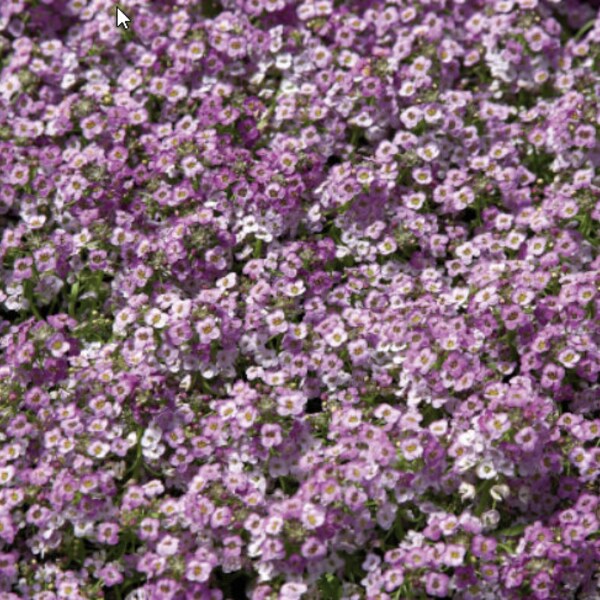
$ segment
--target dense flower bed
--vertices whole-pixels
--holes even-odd
[[[306,0],[132,0],[122,7],[133,20],[129,31],[115,28],[114,5],[106,0],[2,0],[0,9],[0,598],[304,599],[599,599],[600,550],[600,293],[599,225],[600,19],[592,2],[536,0]]]

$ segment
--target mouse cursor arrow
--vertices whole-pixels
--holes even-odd
[[[118,27],[123,26],[123,27],[126,31],[129,27],[128,23],[132,21],[131,20],[117,5],[116,10],[116,26]]]

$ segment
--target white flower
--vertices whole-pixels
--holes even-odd
[[[479,256],[479,250],[475,247],[469,242],[465,242],[456,248],[456,254],[459,258],[463,264],[469,265],[475,257]]]
[[[28,225],[30,229],[38,229],[42,227],[46,221],[46,216],[42,215],[32,214],[22,214],[22,220]]]
[[[277,55],[275,66],[280,70],[285,70],[290,68],[292,64],[292,55],[289,53],[285,53]],[[285,82],[289,85],[285,86],[288,88],[284,91],[289,91],[289,87],[291,82]]]
[[[172,556],[176,554],[179,548],[179,540],[172,536],[167,535],[158,543],[157,548],[157,553],[161,556]]]
[[[326,335],[325,339],[329,345],[335,348],[343,344],[347,339],[347,334],[345,330],[340,327],[336,327],[330,334]]]
[[[305,287],[304,283],[300,280],[298,280],[287,285],[284,290],[284,294],[289,297],[295,297],[301,295],[305,292]]]
[[[494,529],[500,521],[500,513],[496,510],[489,510],[482,514],[481,519],[484,529],[489,530]]]
[[[490,490],[490,495],[494,500],[499,502],[505,499],[509,496],[510,492],[510,488],[505,484],[500,484],[498,485],[494,485]]]
[[[476,490],[475,486],[466,482],[462,482],[459,487],[459,494],[462,501],[469,500],[475,498]]]
[[[148,595],[146,591],[142,588],[137,589],[131,592],[126,596],[125,600],[148,600]]]
[[[158,480],[152,480],[144,485],[143,488],[145,495],[149,497],[154,497],[159,495],[164,492],[164,487],[162,483]]]
[[[187,391],[190,389],[192,381],[191,375],[187,373],[187,375],[183,377],[179,385],[179,388],[184,390]]]
[[[275,568],[274,564],[271,562],[259,562],[255,567],[259,575],[259,581],[263,582],[268,581],[272,579]]]
[[[146,324],[153,327],[158,329],[162,328],[166,325],[168,318],[166,314],[156,308],[152,308],[145,316],[145,320]]]
[[[229,274],[221,278],[216,281],[216,285],[219,289],[223,290],[230,289],[236,285],[237,279],[237,275],[234,273],[229,273]]]
[[[469,289],[465,287],[458,287],[453,289],[452,294],[453,301],[458,305],[464,305],[469,297]]]
[[[77,79],[73,73],[68,73],[63,76],[63,77],[61,81],[61,87],[64,91],[65,90],[69,88],[75,83]]]
[[[285,584],[281,587],[280,594],[280,598],[287,600],[297,600],[301,598],[303,594],[307,591],[307,586],[303,583],[298,583],[290,582]]]
[[[141,440],[141,444],[143,448],[155,448],[158,444],[162,436],[162,430],[155,426],[150,426],[145,430]]]
[[[73,532],[76,537],[80,538],[90,536],[92,533],[94,528],[94,524],[92,520],[88,520],[84,521],[75,522],[74,525]]]
[[[579,353],[578,353],[568,348],[559,353],[558,359],[561,364],[567,368],[573,368],[579,361],[581,357]]]
[[[476,471],[477,475],[480,479],[486,479],[486,480],[495,478],[497,474],[496,470],[492,461],[488,459],[481,462],[478,466]]]
[[[308,529],[314,529],[320,526],[324,523],[325,519],[325,511],[321,508],[308,502],[303,508],[302,517],[302,524]]]
[[[15,469],[11,464],[0,469],[0,484],[4,485],[10,482],[14,478]]]
[[[100,459],[105,457],[108,453],[111,447],[107,444],[99,441],[95,441],[89,446],[88,451],[89,455]]]

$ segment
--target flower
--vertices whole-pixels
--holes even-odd
[[[418,439],[416,438],[410,438],[401,442],[401,448],[403,456],[406,460],[411,461],[421,457],[423,454],[423,448]]]
[[[430,572],[425,577],[425,585],[427,594],[433,597],[446,597],[449,587],[449,577],[442,573]]]
[[[483,461],[479,463],[476,470],[477,476],[481,479],[491,479],[495,478],[497,474],[493,461],[488,459]]]
[[[329,596],[388,598],[414,588],[434,598],[483,593],[507,600],[525,588],[534,598],[562,598],[592,587],[596,545],[600,428],[596,414],[598,363],[597,141],[599,76],[594,69],[598,32],[590,3],[573,0],[565,17],[553,2],[499,0],[483,9],[467,2],[451,10],[443,3],[359,3],[262,1],[201,3],[179,0],[175,10],[138,11],[130,35],[84,2],[0,2],[0,116],[0,165],[0,394],[3,400],[0,457],[0,592],[14,597],[16,589],[42,597],[96,597],[99,581],[112,595],[166,598],[233,595],[241,581],[254,599]],[[363,552],[361,579],[351,559]]]
[[[212,571],[210,563],[203,561],[191,560],[186,564],[185,576],[187,580],[202,583],[208,580]]]
[[[324,557],[326,553],[326,546],[315,537],[309,537],[302,545],[301,549],[301,553],[303,557],[311,560],[317,560]]]

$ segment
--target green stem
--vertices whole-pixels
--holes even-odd
[[[71,291],[69,296],[68,313],[73,319],[75,316],[75,310],[76,304],[78,297],[80,284],[78,279],[71,288]]]
[[[254,247],[254,258],[260,258],[262,254],[263,240],[258,238],[255,242]]]
[[[29,303],[30,308],[37,319],[43,320],[43,318],[37,307],[34,296],[32,284],[30,280],[26,280],[24,287],[25,296]]]
[[[577,41],[590,30],[591,30],[595,23],[595,19],[589,21],[581,27],[579,31],[573,36],[573,41]]]

